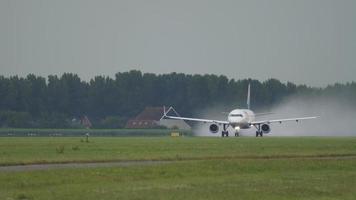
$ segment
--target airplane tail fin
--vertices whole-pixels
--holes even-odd
[[[248,85],[247,99],[247,109],[250,109],[250,82]]]

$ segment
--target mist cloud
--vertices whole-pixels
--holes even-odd
[[[287,118],[294,117],[315,116],[319,116],[319,118],[310,120],[303,120],[298,123],[292,122],[288,122],[280,124],[274,124],[270,127],[272,128],[271,135],[276,136],[349,136],[356,135],[356,131],[354,130],[352,125],[356,122],[356,110],[353,104],[346,99],[339,97],[327,97],[323,96],[317,97],[302,97],[295,96],[288,98],[282,103],[272,108],[270,112],[277,113],[267,117],[276,118]]]

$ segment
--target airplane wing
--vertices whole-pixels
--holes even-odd
[[[318,116],[311,116],[313,117],[309,117],[293,118],[280,119],[270,120],[266,120],[256,121],[249,123],[252,125],[267,124],[276,123],[280,123],[290,121],[294,121],[299,122],[301,120],[305,120],[318,118]]]
[[[193,118],[179,117],[165,115],[164,114],[163,119],[171,119],[180,120],[193,121],[197,122],[210,123],[225,124],[229,124],[229,122],[227,121],[214,120],[206,119]]]

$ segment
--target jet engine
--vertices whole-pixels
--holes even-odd
[[[262,132],[266,134],[270,132],[271,130],[269,125],[267,124],[262,124],[261,128]]]
[[[217,133],[219,130],[219,126],[216,124],[211,124],[209,127],[210,132],[215,133]]]

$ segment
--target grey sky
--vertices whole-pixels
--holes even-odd
[[[243,1],[231,0],[82,0],[0,0],[0,74],[7,76],[17,74],[22,76],[33,73],[44,76],[66,72],[78,73],[85,80],[97,75],[107,75],[112,76],[117,72],[138,69],[144,72],[165,73],[171,72],[224,74],[231,78],[255,78],[261,80],[273,78],[316,86],[355,80],[356,64],[356,0],[249,0]]]

